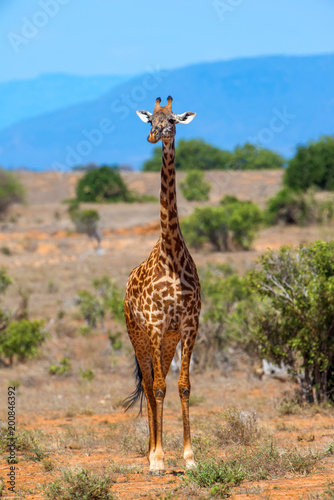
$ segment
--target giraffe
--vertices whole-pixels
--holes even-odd
[[[177,123],[189,124],[197,113],[188,112],[178,115],[172,112],[172,97],[168,96],[165,107],[160,106],[161,98],[156,99],[153,114],[147,111],[137,111],[139,118],[152,126],[147,139],[151,144],[162,140],[162,159],[160,201],[160,222],[161,230],[159,239],[148,258],[131,272],[126,289],[124,309],[128,334],[135,352],[136,367],[135,374],[137,382],[136,389],[125,401],[125,407],[129,410],[139,399],[141,408],[144,393],[147,403],[149,430],[149,445],[148,456],[151,474],[163,474],[165,469],[162,439],[163,417],[163,406],[166,390],[166,379],[177,345],[181,339],[181,366],[178,386],[183,418],[184,456],[187,468],[197,467],[191,445],[189,414],[189,400],[190,392],[189,365],[198,329],[200,311],[201,307],[200,284],[195,264],[184,242],[179,225],[176,198],[175,173],[175,136]]]

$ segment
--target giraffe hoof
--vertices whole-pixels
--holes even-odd
[[[165,471],[163,470],[150,470],[149,474],[152,476],[163,476],[165,475]]]
[[[188,470],[192,469],[196,469],[197,467],[197,465],[195,461],[193,460],[186,460],[186,469]]]

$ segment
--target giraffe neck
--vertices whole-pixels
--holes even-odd
[[[176,197],[175,166],[174,162],[175,158],[175,139],[167,143],[163,142],[162,157],[161,182],[160,199],[160,213],[161,235],[162,249],[168,254],[173,254],[174,252],[178,252],[183,242],[179,224]]]

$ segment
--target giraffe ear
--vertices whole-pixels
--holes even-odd
[[[143,110],[139,111],[136,111],[137,114],[141,120],[145,123],[151,123],[152,116],[153,116],[150,112]]]
[[[177,123],[186,124],[190,123],[194,118],[196,115],[196,113],[192,112],[186,112],[180,115],[174,114],[174,116],[177,121]]]

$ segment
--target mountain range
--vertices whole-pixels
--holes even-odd
[[[187,111],[196,111],[197,115],[190,125],[177,125],[177,139],[201,138],[208,142],[221,148],[231,150],[237,145],[249,141],[278,152],[289,159],[294,153],[296,145],[334,133],[334,54],[311,56],[275,56],[251,58],[198,64],[167,71],[149,67],[145,73],[129,78],[121,77],[89,77],[86,81],[76,82],[73,76],[58,86],[59,75],[44,76],[44,82],[48,79],[48,85],[44,85],[43,100],[37,92],[29,95],[28,88],[33,82],[20,82],[22,94],[29,97],[22,100],[21,105],[14,106],[13,117],[18,121],[0,130],[0,164],[6,168],[25,167],[37,170],[55,169],[64,170],[86,163],[130,165],[137,170],[152,153],[152,145],[146,141],[150,126],[142,123],[134,112],[138,109],[146,109],[152,112],[156,97],[161,96],[163,106],[169,94],[173,97],[173,111],[180,113]],[[15,85],[8,82],[7,93],[14,92]],[[9,120],[7,108],[0,124]],[[0,84],[1,95],[5,85]]]

